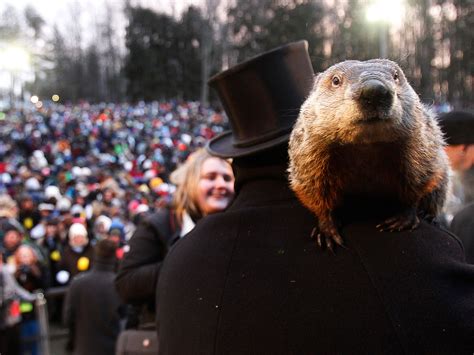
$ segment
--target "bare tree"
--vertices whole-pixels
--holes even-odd
[[[107,0],[104,5],[106,16],[104,16],[105,20],[101,25],[102,29],[101,33],[101,37],[103,45],[102,58],[102,66],[104,73],[105,84],[104,86],[105,90],[104,95],[107,101],[115,101],[122,97],[122,87],[120,77],[121,62],[120,49],[116,44],[120,42],[117,36],[117,30],[114,26],[116,22],[116,12],[111,2]]]
[[[218,60],[222,60],[222,47],[218,49],[218,44],[225,45],[226,39],[224,35],[226,31],[226,26],[224,22],[220,20],[220,13],[225,13],[229,4],[229,1],[211,0],[205,0],[203,6],[203,17],[205,25],[201,29],[201,96],[200,100],[203,105],[207,106],[209,101],[209,89],[207,82],[211,74],[212,69],[216,67]]]
[[[71,61],[71,66],[70,70],[71,82],[75,84],[72,88],[72,95],[71,100],[76,101],[84,97],[83,93],[84,71],[83,32],[81,23],[82,17],[82,9],[80,4],[77,0],[69,5],[69,15],[71,19],[68,23],[66,29],[68,35],[63,38],[68,39],[67,48],[69,49]]]
[[[0,16],[0,38],[7,40],[8,39],[12,39],[17,38],[20,31],[20,27],[19,17],[17,12],[13,6],[7,5],[4,9]]]
[[[26,21],[28,25],[34,32],[34,39],[38,39],[41,35],[42,30],[45,23],[44,19],[40,16],[36,9],[34,8],[30,5],[28,5],[25,9],[24,13]]]

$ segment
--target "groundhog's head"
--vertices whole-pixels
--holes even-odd
[[[299,119],[305,121],[304,125],[305,129],[319,137],[326,138],[332,142],[351,143],[366,143],[395,141],[409,132],[415,123],[413,118],[421,113],[422,107],[416,94],[407,81],[403,72],[397,64],[389,60],[379,59],[365,61],[345,61],[334,65],[316,77],[313,89],[302,107]]]

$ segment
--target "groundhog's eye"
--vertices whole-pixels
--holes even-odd
[[[342,81],[342,80],[339,76],[335,75],[336,76],[333,76],[331,80],[333,87],[339,87],[341,85]]]
[[[397,82],[398,82],[400,78],[399,75],[398,71],[395,71],[393,75],[393,79]]]

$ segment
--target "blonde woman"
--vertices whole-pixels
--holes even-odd
[[[145,219],[137,228],[129,243],[130,247],[123,260],[116,278],[116,286],[122,298],[129,303],[137,303],[154,302],[156,286],[162,262],[169,247],[192,230],[197,222],[202,218],[210,214],[223,211],[230,203],[234,194],[234,176],[229,162],[223,159],[211,156],[204,149],[200,149],[191,155],[184,164],[171,174],[171,180],[177,187],[171,208],[162,210]]]

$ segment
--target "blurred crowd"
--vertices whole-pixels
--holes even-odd
[[[91,268],[93,261],[93,245],[107,238],[117,244],[116,256],[119,261],[127,250],[127,244],[141,218],[169,204],[176,188],[169,180],[170,173],[194,151],[225,128],[225,118],[221,112],[206,108],[195,102],[172,102],[91,105],[87,103],[72,106],[49,104],[39,109],[26,107],[0,114],[0,242],[4,270],[13,275],[19,286],[30,292],[68,285],[74,276]],[[23,323],[34,318],[34,302],[24,297],[16,312],[22,313]],[[60,319],[61,305],[50,304],[50,316]],[[35,334],[37,330],[26,331],[23,325],[22,335]]]

